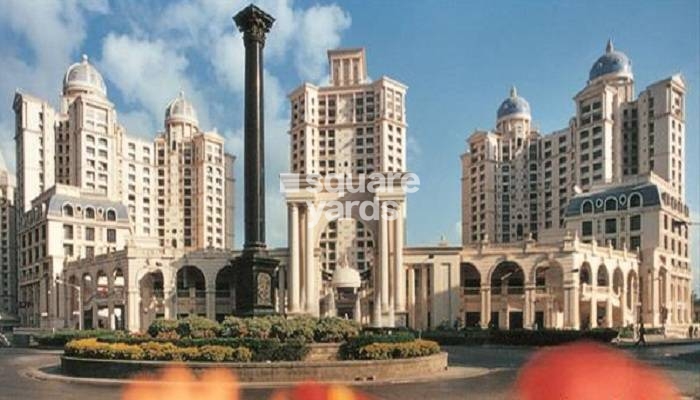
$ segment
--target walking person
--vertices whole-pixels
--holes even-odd
[[[642,322],[640,323],[639,332],[639,336],[637,341],[635,344],[635,346],[641,345],[645,345],[646,347],[647,343],[645,337],[645,332],[644,323]]]

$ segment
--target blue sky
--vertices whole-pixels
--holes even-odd
[[[513,84],[531,104],[534,122],[545,133],[564,127],[574,111],[573,95],[584,87],[590,66],[602,54],[608,37],[632,59],[637,91],[655,81],[680,71],[688,84],[686,154],[695,155],[700,148],[700,90],[700,1],[497,1],[353,1],[333,2],[266,0],[258,3],[278,19],[266,46],[266,79],[269,237],[272,245],[285,245],[285,210],[277,189],[276,175],[288,167],[287,106],[285,95],[305,79],[319,84],[327,77],[325,49],[339,46],[367,48],[369,76],[388,75],[409,85],[407,101],[410,144],[407,168],[421,176],[421,190],[409,198],[408,244],[434,243],[444,234],[451,243],[459,243],[460,199],[460,154],[464,151],[466,138],[474,129],[494,126],[496,109]],[[11,101],[15,87],[55,102],[65,68],[86,52],[107,79],[109,96],[119,110],[119,116],[132,134],[151,138],[162,126],[162,115],[168,101],[182,88],[196,105],[203,129],[216,128],[228,138],[227,148],[237,156],[241,156],[242,102],[242,46],[230,17],[246,3],[241,1],[145,2],[136,1],[70,0],[39,2],[5,0],[0,18],[0,46],[4,55],[0,81],[0,141],[0,150],[11,170],[14,164]],[[700,186],[690,181],[700,166],[697,156],[687,159],[688,202],[696,212],[694,220],[700,220]],[[700,258],[700,231],[695,229],[693,252],[696,267]],[[242,199],[238,196],[237,241],[242,241]],[[242,187],[241,162],[238,166],[239,192]]]

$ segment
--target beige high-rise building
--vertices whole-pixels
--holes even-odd
[[[16,227],[15,220],[16,214],[15,205],[15,177],[4,168],[0,154],[0,312],[6,320],[17,316],[17,256]]]
[[[288,312],[317,315],[345,315],[367,324],[392,326],[398,321],[406,322],[405,273],[402,260],[405,193],[393,187],[381,192],[371,193],[359,178],[405,172],[406,165],[406,127],[405,97],[407,87],[401,83],[385,76],[371,82],[368,77],[364,49],[328,50],[330,85],[319,87],[306,82],[290,94],[291,112],[290,131],[292,180],[304,181],[308,175],[344,177],[345,185],[351,185],[360,190],[344,190],[339,193],[325,190],[312,194],[304,190],[287,194],[290,262],[287,270]],[[373,219],[361,217],[361,202],[374,202],[381,207],[391,201],[400,217],[389,221],[385,215]],[[329,217],[323,205],[330,201],[348,205],[356,202],[349,212],[339,217]],[[319,220],[313,221],[315,207],[321,207]]]
[[[114,105],[108,100],[106,84],[97,70],[84,55],[82,61],[70,66],[65,74],[58,112],[48,102],[20,92],[16,94],[13,106],[16,116],[17,188],[16,203],[18,211],[19,257],[20,314],[25,324],[53,327],[66,319],[50,292],[68,290],[56,283],[55,278],[61,279],[64,263],[122,249],[126,246],[152,248],[180,248],[186,250],[233,248],[233,203],[224,196],[233,193],[233,156],[224,153],[224,138],[217,133],[200,130],[195,109],[182,93],[166,107],[164,130],[152,141],[131,137],[119,123]],[[65,205],[71,205],[71,214],[54,202],[65,197]],[[62,230],[53,231],[54,220],[64,224]],[[104,221],[99,224],[83,223],[84,219]],[[56,245],[63,240],[66,246]]]
[[[633,74],[630,59],[608,42],[605,52],[592,66],[586,86],[575,95],[576,114],[564,129],[545,135],[532,128],[530,104],[513,90],[498,110],[495,130],[474,132],[468,139],[468,151],[462,157],[462,239],[465,246],[485,242],[505,244],[530,240],[554,244],[572,232],[584,243],[594,243],[620,250],[640,252],[640,269],[620,278],[616,285],[626,282],[639,286],[639,301],[633,305],[640,318],[654,326],[664,325],[673,328],[689,323],[691,276],[688,254],[688,223],[689,213],[684,194],[683,146],[685,133],[685,84],[682,76],[674,75],[649,86],[635,98]],[[594,265],[593,270],[580,267],[587,278],[581,282],[595,285],[596,270],[606,277],[599,282],[608,282],[619,278]]]

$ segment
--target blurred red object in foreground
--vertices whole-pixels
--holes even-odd
[[[272,396],[270,400],[368,400],[369,398],[360,393],[343,386],[330,384],[321,384],[313,382],[305,382],[294,387],[294,388],[278,391]]]
[[[560,400],[564,399],[579,400],[667,400],[680,399],[680,395],[673,385],[664,375],[621,351],[597,344],[583,342],[541,350],[521,369],[515,385],[515,398],[519,400]]]
[[[122,398],[124,400],[197,400],[201,399],[212,400],[239,400],[239,386],[235,377],[231,372],[225,369],[212,369],[206,371],[197,379],[190,370],[183,366],[178,366],[165,369],[156,376],[144,375],[134,382],[127,385]]]

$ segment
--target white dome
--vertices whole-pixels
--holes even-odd
[[[89,63],[87,55],[83,55],[81,63],[75,63],[69,67],[64,77],[63,86],[64,94],[68,94],[70,91],[75,90],[81,92],[94,92],[106,96],[107,94],[106,86],[101,75],[94,66]]]
[[[181,91],[176,99],[170,102],[165,111],[165,119],[166,123],[171,122],[182,121],[190,123],[194,125],[198,125],[198,120],[196,111],[192,103],[185,99],[184,92]]]
[[[335,269],[333,273],[332,280],[332,286],[338,288],[359,288],[361,285],[361,278],[359,273],[356,269],[348,267],[340,267]]]

